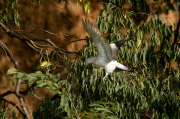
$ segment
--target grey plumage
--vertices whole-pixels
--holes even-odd
[[[112,50],[110,46],[101,34],[100,32],[88,19],[88,22],[86,18],[84,23],[84,21],[82,18],[82,22],[85,29],[88,33],[93,41],[96,45],[97,47],[98,45],[97,49],[98,53],[98,57],[102,57],[103,58],[108,62],[110,62],[112,59],[112,55],[111,57]]]
[[[130,71],[134,71],[117,62],[118,58],[118,51],[121,46],[126,42],[132,39],[129,38],[127,39],[114,42],[115,43],[108,44],[104,37],[102,36],[100,32],[90,21],[85,19],[85,22],[82,18],[82,22],[85,29],[88,33],[95,44],[97,48],[98,54],[96,57],[92,57],[87,59],[85,62],[86,65],[93,63],[93,64],[98,66],[103,67],[105,68],[106,74],[102,81],[107,77],[109,73],[113,72],[116,68],[119,68],[123,70]]]
[[[126,42],[132,39],[130,38],[122,40],[121,40],[111,43],[110,45],[112,49],[112,53],[113,57],[112,55],[113,58],[112,59],[117,61],[118,60],[118,56],[119,48]],[[115,46],[116,47],[113,47],[113,43]]]

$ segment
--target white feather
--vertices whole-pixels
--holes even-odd
[[[118,49],[114,43],[111,43],[110,45],[112,49],[117,49],[118,51]]]
[[[129,68],[123,65],[116,61],[113,61],[114,64],[117,68],[128,71],[129,70],[131,70]]]

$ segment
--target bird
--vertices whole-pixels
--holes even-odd
[[[109,45],[103,36],[102,36],[100,31],[94,26],[92,22],[91,22],[85,18],[85,20],[82,19],[82,23],[84,28],[90,36],[90,37],[95,44],[98,52],[97,56],[88,58],[85,61],[85,66],[89,65],[90,64],[94,64],[96,66],[103,67],[105,70],[105,75],[102,80],[102,82],[104,82],[107,76],[111,73],[118,69],[121,69],[126,71],[133,72],[134,70],[127,67],[123,65],[118,62],[117,63],[118,57],[118,51],[121,46],[126,42],[132,39],[130,38],[129,38],[122,40],[117,41],[110,44]]]

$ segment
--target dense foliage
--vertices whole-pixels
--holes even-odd
[[[135,72],[133,73],[129,73],[122,71],[115,73],[113,73],[107,77],[105,82],[103,84],[101,81],[105,74],[103,69],[97,69],[92,65],[85,67],[84,63],[87,57],[97,56],[97,54],[95,46],[90,39],[85,47],[80,51],[75,59],[68,59],[64,70],[67,75],[66,79],[61,80],[61,74],[50,74],[50,71],[54,70],[53,64],[55,60],[59,61],[59,55],[53,51],[48,57],[42,58],[43,63],[40,63],[38,59],[34,66],[34,72],[27,74],[23,72],[19,72],[15,69],[10,69],[7,74],[16,74],[11,78],[22,78],[28,87],[31,84],[35,83],[37,87],[49,87],[53,93],[59,94],[60,98],[52,101],[47,97],[40,106],[37,111],[32,112],[35,119],[42,117],[47,118],[52,118],[52,119],[65,117],[70,118],[77,118],[81,117],[86,118],[113,118],[117,119],[122,118],[134,118],[139,119],[139,117],[147,116],[154,119],[158,118],[162,118],[166,119],[171,118],[180,118],[180,50],[180,46],[174,42],[174,32],[172,24],[165,24],[162,17],[155,13],[150,13],[148,5],[145,1],[136,0],[135,1],[127,0],[132,5],[133,11],[124,11],[123,8],[126,0],[119,0],[118,2],[115,0],[101,1],[105,8],[101,10],[100,15],[97,19],[97,25],[102,32],[108,34],[106,37],[109,43],[126,38],[132,38],[132,40],[127,42],[125,45],[120,48],[118,62],[125,64],[131,68],[134,68]],[[134,18],[138,19],[144,17],[138,22],[145,20],[149,17],[150,19],[146,23],[140,24],[136,24]],[[123,27],[127,32],[127,34],[123,36],[119,32]],[[0,15],[1,22],[3,19],[5,23],[10,24],[9,21]],[[46,74],[39,71],[40,67],[46,68]],[[177,68],[172,68],[171,66],[175,61],[177,64]],[[172,7],[172,3],[167,2],[167,6]],[[153,115],[147,115],[148,111],[152,111]],[[161,12],[167,11],[169,9],[163,8]],[[28,91],[33,94],[34,90],[33,88]],[[148,37],[144,38],[144,34],[148,34]],[[177,9],[176,5],[173,9]],[[18,25],[14,19],[13,21]],[[139,8],[140,12],[136,9]]]
[[[19,14],[18,15],[17,4],[18,0],[4,0],[4,2],[7,6],[7,7],[0,11],[0,20],[4,23],[9,26],[12,25],[13,22],[15,26],[16,25],[20,27],[20,19],[21,21]]]

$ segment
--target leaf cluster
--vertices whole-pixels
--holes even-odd
[[[19,27],[20,27],[20,23],[21,19],[17,9],[18,0],[4,0],[4,4],[8,5],[7,6],[6,8],[0,11],[0,19],[5,25],[10,26],[13,22],[13,24],[18,26]]]

